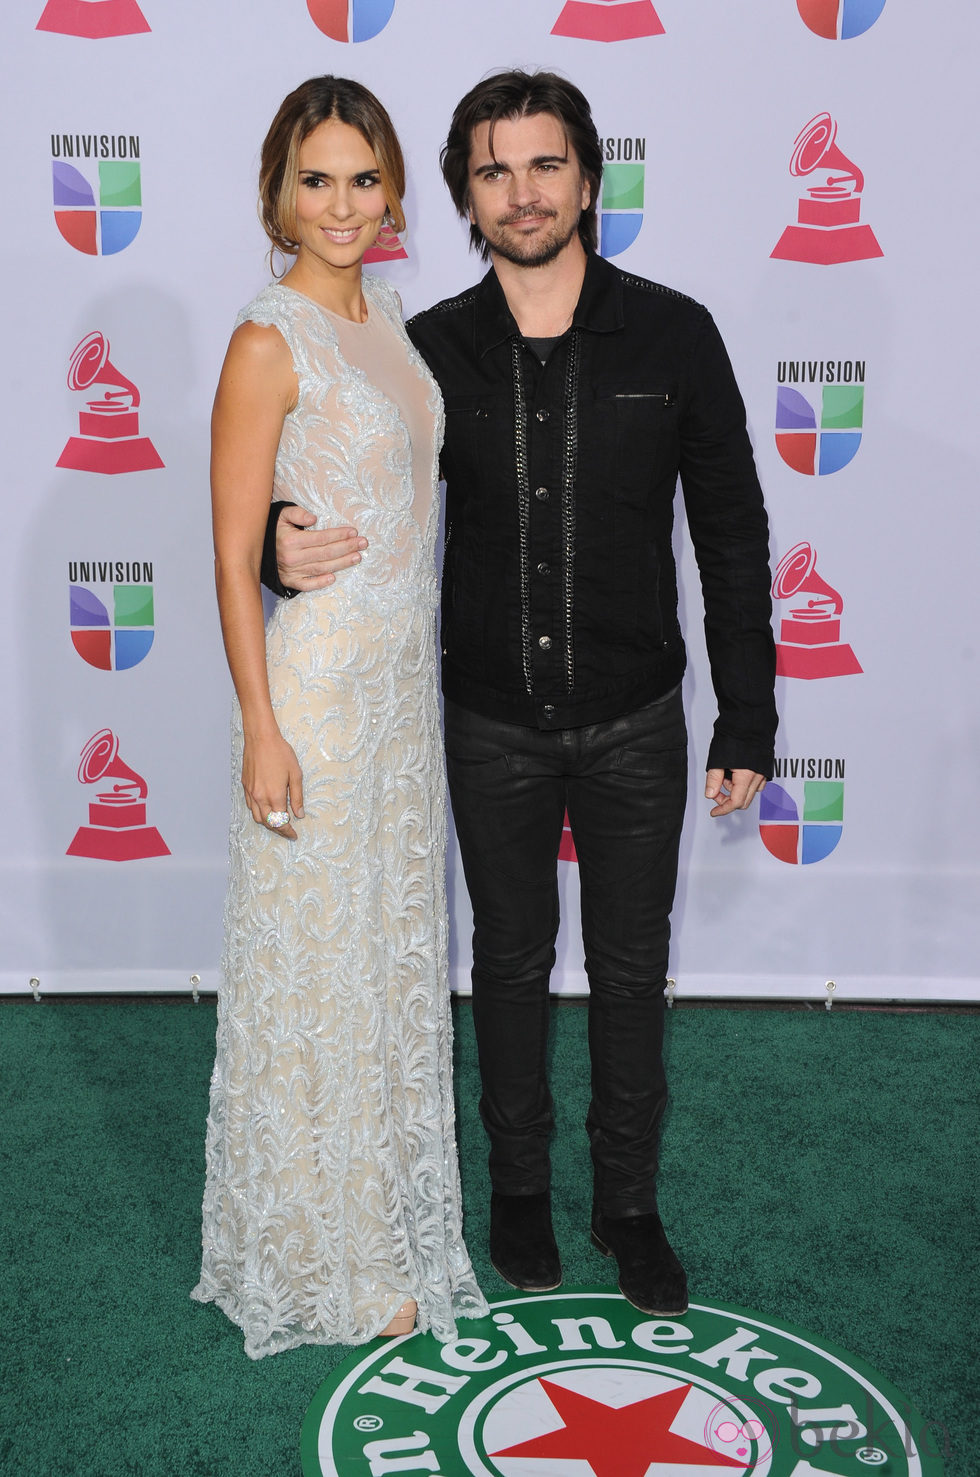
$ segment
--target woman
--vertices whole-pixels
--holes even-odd
[[[445,1341],[455,1337],[454,1317],[486,1313],[463,1243],[452,1101],[444,878],[445,807],[436,682],[434,554],[442,409],[436,385],[403,331],[397,294],[381,280],[362,276],[362,260],[386,221],[403,230],[404,164],[388,114],[372,94],[355,82],[326,76],[305,82],[283,102],[262,149],[259,204],[268,238],[294,265],[240,314],[220,377],[212,422],[212,492],[217,591],[226,651],[237,695],[233,728],[234,793],[224,959],[208,1129],[202,1277],[192,1296],[218,1304],[242,1329],[252,1358],[305,1343],[357,1343],[420,1326]],[[352,524],[368,539],[370,553],[325,588],[279,604],[265,632],[258,571],[270,499],[302,501],[326,525]]]

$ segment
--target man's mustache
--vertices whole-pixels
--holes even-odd
[[[537,219],[542,217],[555,218],[558,212],[549,210],[538,207],[527,207],[498,219],[498,225],[515,224],[527,219]]]

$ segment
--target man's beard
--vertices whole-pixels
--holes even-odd
[[[578,232],[578,219],[571,223],[564,235],[552,234],[533,242],[528,241],[524,247],[512,243],[512,239],[504,234],[504,226],[518,224],[522,216],[515,219],[497,223],[497,230],[492,237],[485,237],[493,253],[506,261],[518,266],[533,267],[544,266],[557,258]]]

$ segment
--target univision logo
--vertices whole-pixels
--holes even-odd
[[[98,39],[149,32],[150,28],[135,0],[49,0],[35,29],[91,39]]]
[[[629,247],[638,237],[643,221],[646,139],[642,137],[609,137],[601,141],[605,162],[602,177],[599,229],[600,255],[605,258],[616,256]]]
[[[140,664],[148,654],[154,639],[153,570],[152,561],[70,561],[68,566],[70,629],[72,643],[77,653],[91,666],[104,671],[128,670]]]
[[[123,134],[76,134],[51,134],[54,214],[57,227],[64,239],[79,252],[93,256],[116,254],[130,245],[138,233],[142,221],[140,141],[138,136]],[[84,170],[69,159],[88,161]]]
[[[319,29],[330,38],[340,42],[361,42],[371,39],[380,33],[388,23],[393,12],[395,0],[306,0],[309,14]]]
[[[603,42],[611,42],[664,34],[664,29],[651,0],[567,0],[552,30],[553,35]]]
[[[887,0],[797,0],[798,11],[808,28],[817,35],[831,40],[842,40],[851,39],[869,30],[879,18]]]
[[[847,466],[855,456],[862,441],[865,370],[865,360],[787,360],[778,362],[775,431],[776,446],[783,461],[794,470],[805,475],[829,475]],[[807,386],[805,392],[798,385]]]
[[[767,784],[760,797],[760,835],[767,850],[779,860],[791,864],[808,865],[822,861],[834,851],[840,840],[843,828],[844,784],[845,761],[841,758],[776,758],[774,768],[774,780]],[[775,781],[789,778],[797,782],[788,787]]]

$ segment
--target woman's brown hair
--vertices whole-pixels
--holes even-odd
[[[355,81],[328,75],[307,80],[284,99],[262,145],[259,181],[259,215],[273,248],[288,256],[296,255],[295,208],[299,179],[298,160],[301,144],[321,123],[334,119],[357,129],[375,154],[392,228],[397,234],[405,230],[405,218],[401,203],[405,192],[405,165],[401,147],[387,110],[367,88]]]

